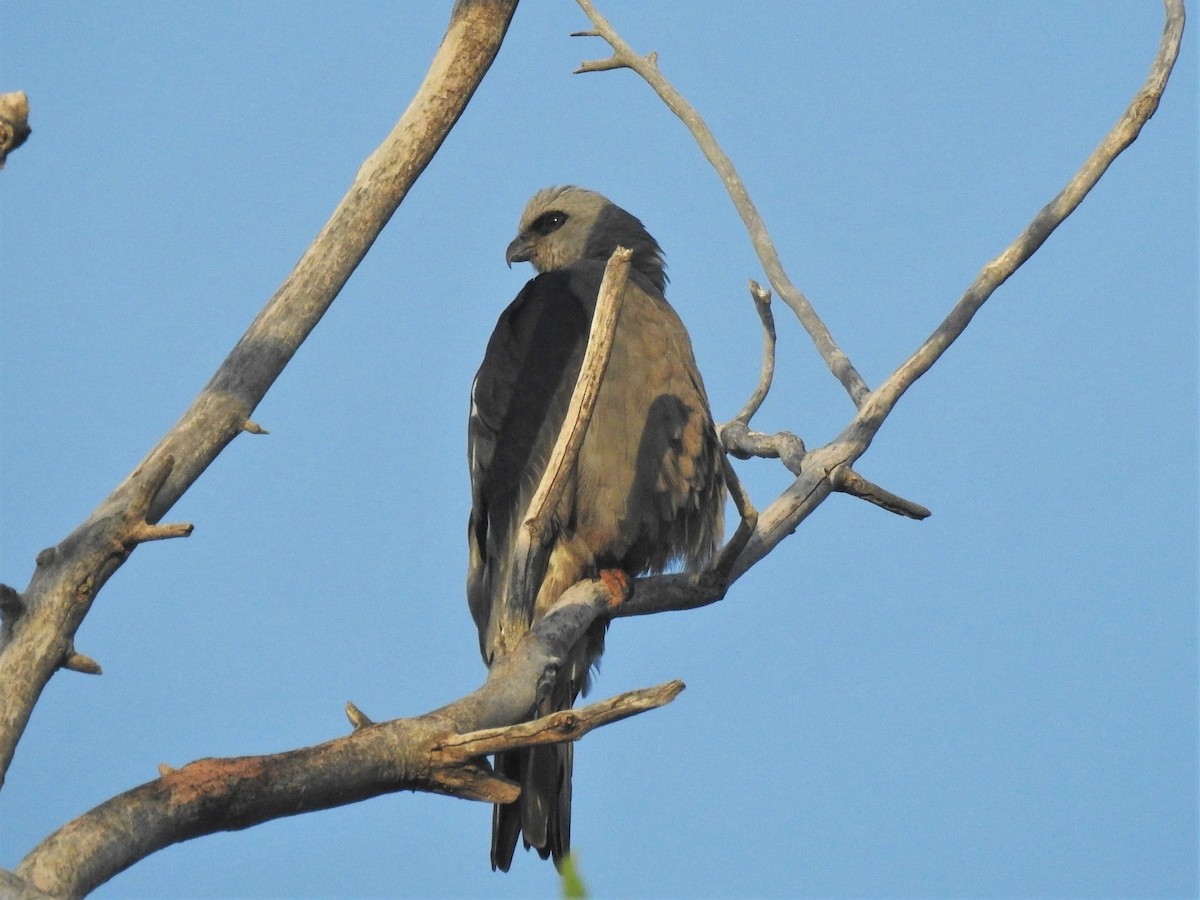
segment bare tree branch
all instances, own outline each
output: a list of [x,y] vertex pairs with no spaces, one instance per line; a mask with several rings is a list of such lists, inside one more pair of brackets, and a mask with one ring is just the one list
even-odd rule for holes
[[[71,895],[83,894],[145,856],[172,843],[220,830],[242,828],[284,815],[317,810],[403,789],[431,791],[495,803],[513,802],[520,788],[494,775],[480,756],[489,752],[575,739],[595,728],[671,701],[683,686],[679,682],[626,695],[592,706],[527,722],[541,694],[584,631],[599,616],[606,616],[628,596],[629,581],[604,577],[574,584],[510,654],[493,661],[483,688],[422,717],[376,724],[353,704],[346,704],[352,734],[320,745],[267,756],[201,760],[179,769],[163,767],[159,779],[115,797],[51,835],[27,856],[16,873],[40,889]],[[584,436],[611,351],[632,254],[619,247],[606,267],[581,369],[556,446],[524,520],[524,560],[546,550],[550,518]],[[141,509],[148,505],[167,474],[157,470],[138,493]]]
[[590,328],[586,349],[564,421],[540,482],[518,531],[509,576],[514,583],[513,596],[528,598],[530,610],[543,574],[552,538],[553,518],[575,464],[589,425],[597,396],[610,358],[633,252],[627,248],[617,247],[605,267]]
[[932,513],[927,508],[898,496],[872,483],[848,466],[843,466],[834,470],[831,477],[835,491],[855,496],[896,514],[919,520],[929,517]]
[[354,730],[358,730],[376,723],[368,717],[352,702],[347,702],[345,709],[346,715]]
[[50,900],[51,895],[38,890],[23,879],[13,873],[6,870],[0,870],[0,896],[8,900]]
[[516,5],[516,0],[458,0],[448,30],[413,101],[383,143],[368,158],[324,228],[185,414],[125,481],[63,543],[39,555],[38,566],[23,596],[24,613],[14,619],[6,617],[0,654],[0,783],[43,687],[70,653],[70,643],[99,589],[141,540],[170,534],[150,530],[234,437],[247,429],[250,414],[336,296],[462,112],[498,51]]
[[740,517],[739,524],[734,534],[720,551],[706,570],[699,575],[700,579],[713,578],[723,584],[727,584],[734,564],[753,534],[758,522],[758,512],[726,455],[722,460],[726,485]]
[[771,293],[752,279],[749,284],[750,293],[761,322],[764,334],[762,359],[759,382],[742,410],[731,420],[748,427],[751,420],[761,407],[767,396],[773,381],[776,353],[776,330],[771,305]]
[[577,740],[596,728],[666,704],[675,698],[684,688],[684,682],[676,680],[654,687],[631,691],[581,708],[562,710],[540,718],[510,726],[452,735],[434,749],[447,763],[460,762],[513,749]]
[[573,36],[599,36],[613,48],[614,56],[608,60],[581,64],[576,73],[594,72],[617,68],[630,68],[645,80],[690,130],[705,156],[717,171],[746,227],[755,250],[775,291],[792,309],[814,342],[822,358],[858,407],[870,390],[813,308],[809,300],[788,278],[769,233],[735,168],[697,112],[660,72],[657,65],[657,53],[640,56],[622,39],[589,0],[576,0],[594,26],[595,31],[577,32]]
[[103,674],[102,667],[93,659],[72,649],[72,650],[66,658],[61,664],[62,668],[82,674],[88,674],[99,675]]
[[[1064,189],[1036,217],[1002,254],[987,264],[941,326],[876,391],[858,395],[851,389],[860,409],[839,436],[823,447],[805,452],[802,443],[791,434],[771,436],[756,434],[736,420],[721,428],[726,445],[748,455],[790,454],[787,466],[799,477],[759,515],[757,527],[726,578],[667,575],[638,579],[633,596],[613,611],[613,617],[650,614],[661,611],[691,609],[721,600],[731,583],[770,552],[835,490],[849,492],[898,513],[920,519],[929,513],[921,506],[900,498],[847,470],[864,454],[899,398],[964,330],[973,315],[1000,285],[1041,246],[1049,235],[1078,205],[1120,153],[1133,142],[1156,109],[1179,52],[1185,16],[1182,0],[1164,0],[1165,24],[1161,42],[1147,79],[1124,113]],[[642,76],[685,122],[724,178],[723,153],[714,153],[711,135],[698,116],[659,73],[654,61],[636,56],[592,6],[590,0],[577,0],[596,27],[596,32],[614,48],[616,59]],[[772,277],[777,292],[787,297]]]
[[526,529],[540,536],[550,529],[550,521],[558,505],[586,434],[599,390],[610,358],[633,252],[629,248],[618,247],[611,256],[605,268],[590,328],[585,352],[561,430],[545,470],[545,475],[532,499],[524,522]]
[[493,803],[514,801],[520,789],[493,774],[482,756],[490,752],[577,739],[591,730],[670,702],[684,687],[679,681],[625,694],[585,707],[526,722],[536,703],[537,685],[548,676],[597,616],[607,615],[616,601],[611,584],[600,578],[575,584],[519,643],[513,652],[495,661],[480,689],[440,709],[419,717],[374,724],[354,708],[353,733],[318,745],[270,755],[198,760],[180,768],[160,767],[160,777],[110,799],[47,837],[24,858],[15,872],[31,888],[56,896],[81,896],[148,855],[171,844],[219,831],[242,829],[271,819],[334,807],[401,790],[421,790]]
[[[1125,114],[1069,184],[979,276],[935,333],[873,393],[869,391],[804,298],[787,280],[768,235],[734,170],[698,116],[658,72],[654,57],[636,57],[586,0],[578,0],[615,52],[613,59],[581,65],[580,72],[627,67],[639,72],[691,129],[728,186],[775,288],[807,327],[821,355],[856,403],[858,412],[836,440],[811,452],[791,433],[764,435],[748,427],[770,384],[768,334],[759,386],[742,412],[722,429],[722,439],[734,455],[779,457],[797,477],[787,490],[759,514],[729,470],[742,524],[711,568],[701,573],[640,578],[632,598],[626,584],[601,577],[571,587],[511,653],[495,660],[479,690],[423,716],[377,723],[348,703],[352,734],[319,745],[273,755],[199,760],[177,770],[163,765],[160,777],[110,800],[49,836],[11,873],[0,873],[0,891],[20,896],[79,896],[155,850],[189,838],[410,788],[493,802],[513,800],[517,787],[493,774],[481,755],[499,750],[576,739],[593,728],[669,701],[683,688],[679,681],[529,722],[540,690],[589,625],[599,616],[616,617],[698,607],[720,599],[733,581],[764,557],[833,491],[847,492],[903,515],[928,515],[928,511],[865,480],[852,470],[900,397],[963,331],[976,311],[1072,211],[1154,112],[1178,52],[1184,12],[1179,0],[1165,0],[1167,25],[1150,77]],[[98,664],[76,651],[71,641],[97,592],[140,542],[189,534],[191,525],[159,525],[162,516],[237,433],[264,433],[248,416],[332,300],[465,106],[503,39],[515,2],[460,0],[425,83],[388,140],[369,158],[326,227],[183,418],[88,520],[57,546],[39,553],[37,569],[25,593],[0,585],[0,776],[5,770],[40,692],[56,667],[99,671]],[[536,539],[556,504],[555,480],[569,469],[588,420],[585,375],[598,365],[591,390],[598,386],[616,313],[604,323],[598,306],[578,386],[579,410],[567,423],[525,523]]]
[[847,431],[868,442],[904,392],[935,363],[942,354],[963,332],[975,314],[999,287],[1038,250],[1054,230],[1074,211],[1120,153],[1135,141],[1143,127],[1156,111],[1178,54],[1185,21],[1185,12],[1182,0],[1164,0],[1165,22],[1159,48],[1145,83],[1135,95],[1121,117],[1059,194],[1045,206],[1003,252],[984,266],[974,281],[933,334],[870,395]]

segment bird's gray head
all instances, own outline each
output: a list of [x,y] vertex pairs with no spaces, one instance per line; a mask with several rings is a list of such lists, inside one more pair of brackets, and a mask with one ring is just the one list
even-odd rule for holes
[[538,272],[557,270],[584,259],[606,262],[618,245],[633,250],[632,268],[647,277],[661,294],[667,281],[661,248],[637,218],[594,191],[568,185],[543,189],[529,200],[521,217],[518,236],[508,245],[506,256],[507,263],[530,261]]

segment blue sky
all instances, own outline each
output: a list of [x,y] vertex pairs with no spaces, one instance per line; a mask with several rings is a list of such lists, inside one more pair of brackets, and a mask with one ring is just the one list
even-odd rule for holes
[[[594,896],[1194,896],[1197,886],[1197,55],[1191,32],[1158,114],[1076,213],[992,299],[960,341],[901,401],[858,470],[934,511],[918,524],[836,495],[713,608],[614,624],[596,697],[680,677],[689,687],[670,707],[590,734],[577,749],[574,844]],[[667,251],[671,298],[689,326],[718,419],[734,415],[756,380],[760,332],[744,284],[762,274],[728,199],[684,129],[632,73],[569,74],[582,59],[606,55],[599,41],[566,37],[588,24],[574,4],[527,0],[466,114],[340,297],[254,415],[271,435],[237,439],[167,517],[196,524],[192,538],[142,547],[101,593],[76,642],[105,667],[103,678],[59,674],[43,696],[0,797],[0,865],[12,867],[41,836],[111,795],[154,777],[157,763],[289,749],[344,734],[347,699],[375,719],[418,714],[474,689],[484,674],[464,596],[467,390],[496,317],[531,272],[502,262],[524,200],[540,186],[570,181],[600,190],[642,218]],[[405,108],[444,30],[450,4],[4,3],[0,8],[0,89],[29,92],[34,134],[0,176],[0,580],[23,588],[38,550],[65,537],[175,421],[319,229],[356,170]],[[872,386],[926,337],[976,274],[1064,184],[1140,87],[1160,38],[1161,11],[1155,2],[655,3],[607,0],[601,11],[693,101],[741,171],[789,270]],[[96,896],[553,896],[554,869],[523,853],[507,876],[489,871],[487,806],[406,793],[171,847],[116,878]],[[778,382],[755,424],[823,444],[850,419],[851,406],[790,314],[781,307]],[[760,460],[737,465],[760,507],[789,483],[780,466]]]

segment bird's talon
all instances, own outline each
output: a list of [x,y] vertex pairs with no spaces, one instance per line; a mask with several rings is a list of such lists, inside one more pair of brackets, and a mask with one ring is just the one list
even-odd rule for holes
[[598,576],[609,592],[609,599],[608,604],[611,609],[618,606],[626,600],[632,591],[632,585],[628,574],[621,569],[602,569]]

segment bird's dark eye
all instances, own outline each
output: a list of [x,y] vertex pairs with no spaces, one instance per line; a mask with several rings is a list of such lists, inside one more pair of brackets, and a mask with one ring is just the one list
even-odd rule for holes
[[531,230],[540,235],[547,235],[561,227],[566,221],[568,217],[567,214],[560,211],[552,211],[543,214],[534,221],[531,226]]

